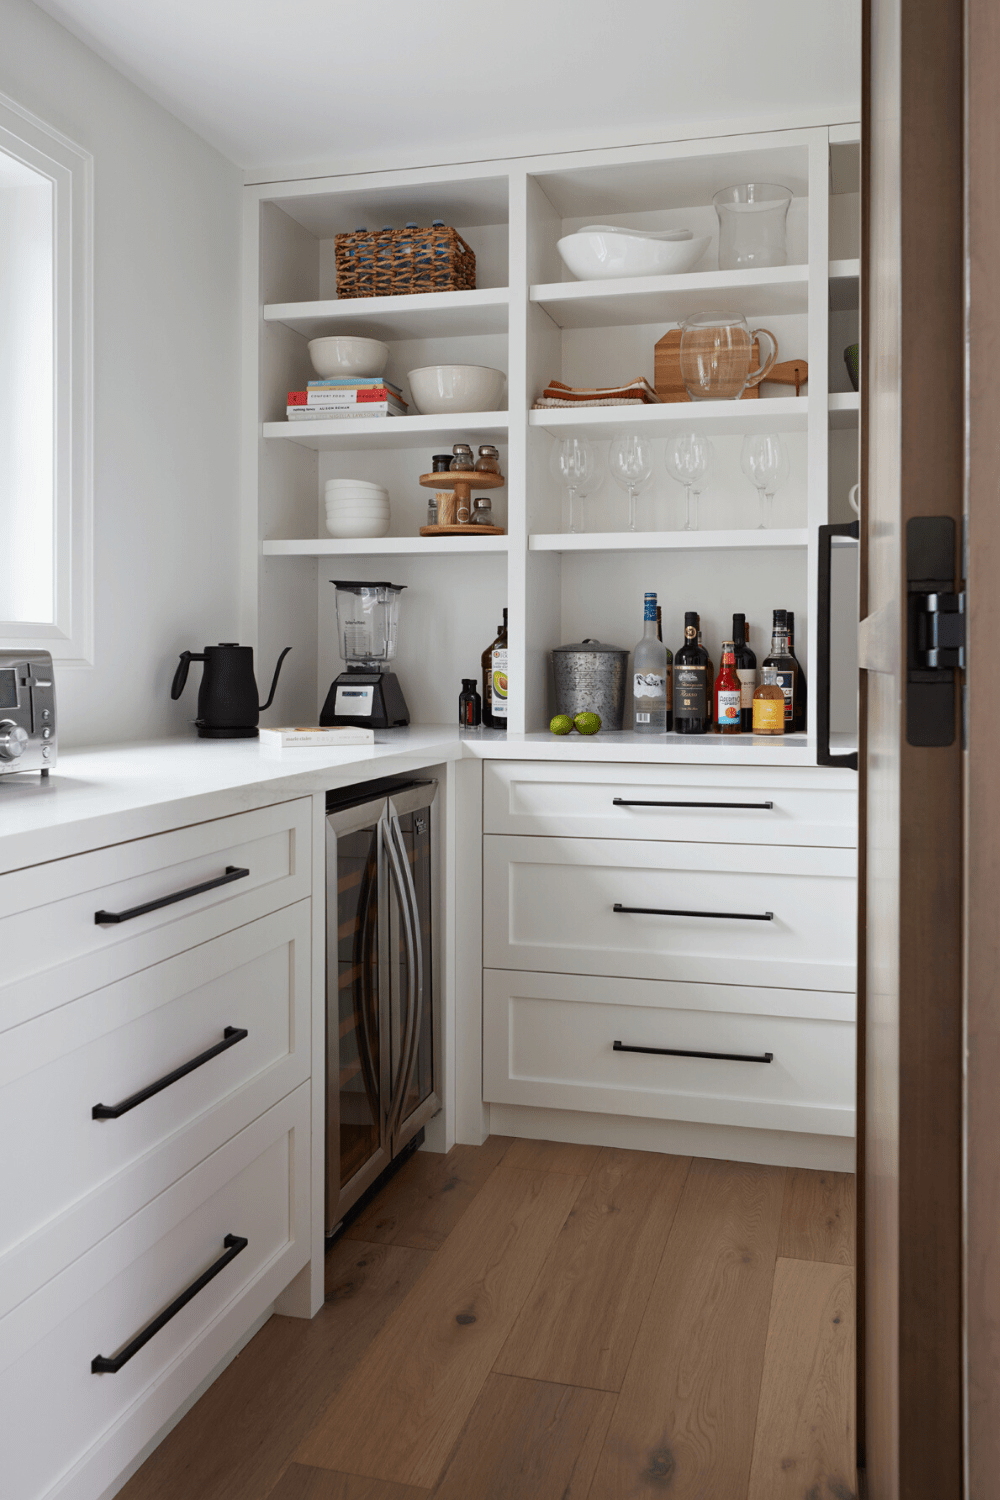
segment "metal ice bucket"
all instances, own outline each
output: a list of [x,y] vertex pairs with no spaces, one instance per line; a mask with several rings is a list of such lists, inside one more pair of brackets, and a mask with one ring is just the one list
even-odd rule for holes
[[561,646],[552,650],[556,713],[574,716],[581,712],[593,712],[600,715],[603,730],[618,731],[623,730],[629,650],[588,638],[581,642]]

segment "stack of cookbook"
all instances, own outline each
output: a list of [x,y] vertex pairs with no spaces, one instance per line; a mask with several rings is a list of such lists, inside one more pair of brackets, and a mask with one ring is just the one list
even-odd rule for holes
[[405,416],[408,408],[399,388],[381,376],[345,376],[309,381],[306,391],[288,391],[287,418],[292,421],[366,417]]

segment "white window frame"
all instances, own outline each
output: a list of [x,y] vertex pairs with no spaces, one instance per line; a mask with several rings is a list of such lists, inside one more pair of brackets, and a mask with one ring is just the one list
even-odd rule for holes
[[0,149],[53,182],[55,435],[54,442],[54,623],[0,621],[0,649],[47,649],[63,667],[92,667],[94,648],[93,592],[93,155],[7,97],[0,93]]

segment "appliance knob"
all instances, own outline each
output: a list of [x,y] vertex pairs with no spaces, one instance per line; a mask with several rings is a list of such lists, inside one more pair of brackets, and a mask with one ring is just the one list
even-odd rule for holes
[[22,755],[28,743],[28,735],[23,727],[10,721],[0,721],[0,760],[11,761],[15,760]]

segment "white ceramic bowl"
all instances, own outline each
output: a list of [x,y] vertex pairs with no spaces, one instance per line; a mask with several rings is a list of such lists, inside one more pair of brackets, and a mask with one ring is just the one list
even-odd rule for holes
[[342,489],[337,491],[326,493],[325,500],[327,504],[348,503],[379,505],[389,505],[390,498],[387,493],[377,493],[365,490],[356,490]]
[[469,365],[438,365],[410,371],[407,375],[414,403],[420,413],[431,415],[455,413],[494,411],[499,407],[506,381],[503,372],[492,368]]
[[384,373],[390,354],[388,346],[378,340],[354,336],[329,336],[308,341],[308,352],[314,368],[318,375],[325,378],[340,376],[378,376]]
[[681,241],[656,239],[619,233],[580,232],[561,238],[557,243],[559,254],[570,271],[580,279],[613,279],[666,274],[680,274],[693,270],[711,241],[708,236]]
[[386,492],[386,487],[375,482],[351,478],[336,478],[326,481],[325,490],[329,491],[342,488],[354,488]]
[[346,517],[327,518],[327,531],[331,536],[342,539],[359,538],[378,538],[388,534],[390,523],[389,517],[382,518]]
[[389,507],[373,507],[352,505],[333,507],[327,507],[325,512],[328,518],[337,518],[350,517],[354,518],[367,517],[374,519],[380,519],[389,517],[391,513]]

